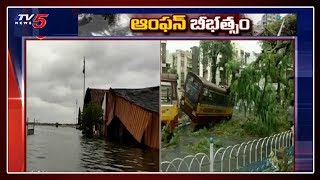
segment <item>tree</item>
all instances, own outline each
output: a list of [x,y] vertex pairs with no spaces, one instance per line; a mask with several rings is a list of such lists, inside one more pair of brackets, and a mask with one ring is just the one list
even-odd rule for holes
[[[293,92],[290,91],[290,84],[292,84],[289,79],[292,78],[294,70],[293,67],[293,63],[292,59],[294,59],[294,46],[293,41],[276,41],[262,41],[262,47],[267,50],[275,54],[276,59],[273,65],[276,68],[273,68],[272,75],[273,82],[277,84],[277,102],[281,103],[281,85],[285,86],[283,95],[286,99],[291,98]],[[279,21],[275,21],[269,24],[268,25],[265,30],[264,35],[271,36],[279,35],[278,34],[282,23],[284,19],[283,27],[281,31],[281,36],[296,36],[296,15],[288,14]],[[292,71],[292,75],[287,74],[289,73],[280,74],[284,71],[288,72]]]
[[82,117],[82,113],[80,108],[79,106],[78,117],[78,123],[77,123],[79,127],[80,130],[83,130],[83,126]]
[[81,123],[81,111],[79,106],[78,115],[77,124],[80,125]]
[[[222,80],[223,81],[225,81],[225,66],[226,62],[232,58],[233,54],[233,48],[230,40],[204,40],[200,41],[200,47],[202,51],[202,58],[203,56],[202,62],[205,68],[208,65],[212,66],[211,67],[211,71],[212,77],[211,81],[212,83],[216,83],[216,71],[218,67],[223,67]],[[222,58],[222,63],[217,64],[217,59],[221,54]]]
[[[277,90],[276,88],[277,94],[277,102],[281,103],[281,86],[285,86],[284,87],[285,94],[282,95],[286,97],[286,99],[290,98],[292,97],[289,97],[291,92],[287,90],[290,89],[290,80],[292,77],[294,73],[293,65],[294,59],[294,42],[292,41],[283,41],[277,40],[279,41],[261,41],[261,45],[265,52],[267,52],[273,54],[275,59],[273,60],[271,64],[272,68],[270,72],[270,77],[272,80],[272,82],[277,84]],[[261,60],[261,58],[258,59]]]
[[297,34],[296,29],[297,25],[296,20],[297,22],[297,16],[294,14],[289,14],[281,18],[281,20],[272,22],[267,25],[263,33],[263,36],[277,36],[281,26],[281,25],[284,19],[285,20],[283,26],[280,36],[296,36]]
[[95,103],[90,103],[84,107],[83,112],[82,118],[83,126],[83,130],[84,134],[88,137],[92,137],[93,135],[93,126],[100,131],[103,123],[103,111],[101,107]]
[[231,77],[231,84],[235,81],[237,73],[238,75],[240,70],[241,65],[240,61],[239,61],[234,58],[232,58],[232,59],[225,63],[226,73],[226,81],[229,82],[229,77]]
[[[240,76],[233,81],[231,88],[231,94],[235,97],[236,101],[245,112],[253,110],[254,115],[259,118],[261,124],[265,126],[267,131],[270,132],[277,127],[276,125],[282,115],[288,104],[293,98],[293,84],[289,80],[294,75],[287,72],[291,70],[293,74],[294,50],[293,41],[262,41],[261,46],[263,50],[262,52],[255,62],[243,69]],[[228,69],[232,69],[230,64]],[[273,86],[277,83],[277,87]],[[276,98],[279,101],[275,101]]]

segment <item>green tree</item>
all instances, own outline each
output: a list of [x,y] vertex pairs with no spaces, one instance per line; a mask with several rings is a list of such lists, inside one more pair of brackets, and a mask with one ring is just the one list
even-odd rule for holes
[[[225,82],[226,77],[225,76],[226,72],[225,67],[226,62],[232,58],[233,54],[233,48],[230,40],[204,40],[200,41],[200,47],[202,51],[202,63],[203,63],[205,67],[209,64],[211,65],[211,69],[212,77],[211,81],[212,83],[216,83],[216,74],[217,68],[222,67],[223,67],[222,78],[222,82]],[[220,54],[222,56],[222,60],[218,65],[217,60],[217,59]]]
[[233,81],[231,88],[231,93],[235,98],[236,101],[245,112],[253,110],[253,114],[258,117],[259,121],[265,128],[266,134],[270,133],[277,128],[277,125],[281,119],[289,101],[293,99],[293,83],[290,83],[293,73],[293,68],[294,54],[293,41],[262,41],[261,46],[263,50],[262,52],[255,62],[243,69],[240,76]]
[[297,34],[296,30],[297,24],[297,16],[294,14],[288,14],[280,19],[279,21],[274,21],[270,23],[268,23],[262,35],[265,36],[277,36],[280,29],[281,25],[284,19],[284,21],[283,28],[282,28],[280,36],[296,36]]
[[166,73],[168,73],[177,74],[177,70],[176,69],[169,66],[167,66],[166,69]]
[[229,77],[231,77],[231,84],[235,81],[237,73],[238,75],[240,70],[241,64],[242,63],[238,60],[234,58],[232,58],[232,59],[225,63],[226,73],[226,79],[228,83],[229,81]]
[[103,122],[103,111],[101,107],[95,103],[90,103],[84,107],[82,117],[83,130],[84,134],[88,137],[92,137],[93,135],[93,127],[94,125],[96,129],[100,131],[100,135],[101,133],[101,129]]
[[[291,95],[294,92],[290,91],[292,83],[290,79],[292,79],[294,72],[293,66],[294,58],[294,42],[292,41],[283,41],[277,40],[279,41],[261,41],[261,45],[264,50],[265,53],[269,53],[274,55],[274,59],[271,63],[272,68],[270,71],[270,78],[272,79],[272,83],[276,83],[277,85],[277,95],[276,99],[279,104],[283,98],[288,99],[292,98]],[[282,90],[284,90],[282,95],[281,93],[281,89]],[[258,59],[261,60],[261,58]],[[280,97],[283,96],[285,97]]]

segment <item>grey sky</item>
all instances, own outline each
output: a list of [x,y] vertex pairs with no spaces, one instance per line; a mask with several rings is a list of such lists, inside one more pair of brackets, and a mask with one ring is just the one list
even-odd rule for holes
[[[193,46],[199,46],[200,41],[198,40],[171,40],[167,41],[167,48],[169,51],[170,52],[174,52],[179,49],[184,50],[191,50],[189,49]],[[258,53],[261,51],[261,48],[258,41],[256,40],[233,40],[231,41],[237,43],[240,48],[247,52],[250,52],[254,51]]]
[[27,116],[31,122],[35,117],[40,122],[46,122],[75,123],[76,100],[78,100],[78,105],[82,106],[83,96],[83,57],[86,56],[86,87],[97,88],[140,88],[154,86],[158,86],[160,77],[160,41],[128,41],[120,40],[116,41],[106,40],[101,40],[97,41],[91,40],[42,40],[40,41],[27,41]]

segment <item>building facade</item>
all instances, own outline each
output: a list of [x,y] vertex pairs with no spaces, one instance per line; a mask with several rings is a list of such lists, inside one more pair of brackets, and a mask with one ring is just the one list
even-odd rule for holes
[[183,88],[186,78],[188,72],[192,70],[192,55],[191,51],[176,50],[176,52],[172,53],[172,68],[175,69],[178,76],[177,89],[178,87],[178,96],[180,97],[183,90]]
[[280,14],[264,14],[261,19],[261,21],[257,24],[260,24],[264,26],[268,26],[266,25],[274,21],[278,20],[282,19],[281,18]]
[[[231,41],[231,43],[233,47],[234,54],[234,58],[239,61],[240,61],[241,65],[240,73],[241,71],[241,69],[245,68],[249,64],[256,60],[259,54],[253,51],[249,52],[244,50],[236,41]],[[210,60],[207,65],[204,65],[202,60],[203,60],[202,50],[200,48],[199,59],[199,76],[204,78],[209,81],[211,81],[213,76],[212,77],[211,65]],[[221,84],[221,75],[224,71],[223,67],[220,67],[216,69],[215,76],[216,80],[216,84],[219,85]],[[222,56],[220,55],[218,55],[217,61],[217,65],[221,60]],[[231,82],[230,80],[227,84],[229,86]]]

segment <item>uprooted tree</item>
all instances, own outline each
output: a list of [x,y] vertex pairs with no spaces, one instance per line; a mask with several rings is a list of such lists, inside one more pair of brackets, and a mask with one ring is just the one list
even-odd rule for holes
[[256,116],[259,123],[265,127],[266,134],[269,134],[276,129],[279,122],[284,119],[283,115],[294,95],[293,85],[293,74],[294,50],[293,41],[262,41],[261,46],[263,50],[257,60],[241,71],[241,76],[234,80],[231,86],[231,93],[240,107],[245,113],[249,112]]

